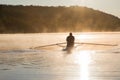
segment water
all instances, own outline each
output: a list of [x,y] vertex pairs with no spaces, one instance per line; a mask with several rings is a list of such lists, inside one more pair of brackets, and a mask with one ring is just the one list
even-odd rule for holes
[[72,53],[68,54],[67,52],[61,50],[65,47],[63,47],[57,46],[57,45],[45,47],[43,48],[33,49],[34,47],[39,46],[58,43],[65,42],[65,39],[68,34],[69,33],[52,33],[46,34],[48,33],[38,34],[1,34],[0,37],[0,80],[120,80],[120,62],[119,64],[120,58],[120,48],[119,44],[120,38],[120,33],[118,32],[116,33],[74,33],[75,39],[76,37],[76,42],[92,43],[107,44],[116,44],[119,46],[108,46],[92,45],[88,45],[84,44],[77,47],[75,49]]

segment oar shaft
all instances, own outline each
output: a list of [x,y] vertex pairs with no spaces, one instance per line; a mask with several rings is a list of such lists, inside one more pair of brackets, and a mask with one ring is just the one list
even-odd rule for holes
[[[60,44],[65,44],[67,42],[62,42],[64,43],[59,43],[47,45],[39,46],[33,48],[38,48],[51,46],[58,45],[60,46]],[[62,46],[61,45],[61,47],[62,47]]]
[[[83,43],[77,42],[74,43],[76,44],[80,44],[80,45],[84,44],[91,45],[97,45],[110,46],[119,46],[116,44],[104,44],[92,43],[85,43],[81,42]],[[62,42],[64,43],[59,43],[47,45],[39,46],[31,48],[29,49],[32,49],[44,47],[52,46],[57,45],[61,47],[63,47],[63,46],[59,44],[65,44],[67,42]]]
[[110,46],[117,46],[117,44],[104,44],[92,43],[76,43],[79,44],[83,44],[94,45],[99,45]]

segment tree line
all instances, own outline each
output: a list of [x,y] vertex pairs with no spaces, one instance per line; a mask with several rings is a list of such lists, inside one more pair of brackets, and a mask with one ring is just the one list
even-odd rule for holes
[[71,32],[69,31],[76,32],[94,31],[120,31],[120,19],[117,17],[110,14],[109,14],[90,8],[78,6],[69,6],[71,7],[60,6],[54,7],[56,6],[32,6],[12,5],[0,5],[0,33],[34,33],[51,32]]

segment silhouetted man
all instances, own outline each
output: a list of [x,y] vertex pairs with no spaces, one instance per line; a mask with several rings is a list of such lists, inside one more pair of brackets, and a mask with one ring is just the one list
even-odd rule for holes
[[67,43],[67,47],[65,48],[73,48],[74,46],[74,41],[75,39],[73,35],[71,34],[73,33],[69,33],[69,35],[66,39]]

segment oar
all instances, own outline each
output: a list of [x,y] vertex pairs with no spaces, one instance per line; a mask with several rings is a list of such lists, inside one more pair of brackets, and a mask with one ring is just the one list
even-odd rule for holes
[[34,47],[30,48],[31,49],[39,48],[44,47],[52,46],[57,45],[61,47],[63,47],[63,46],[59,44],[65,44],[67,42],[62,42],[64,43],[59,43],[46,45]]
[[110,46],[119,46],[116,44],[105,44],[93,43],[82,43],[76,42],[76,44],[84,44],[93,45],[97,45]]

